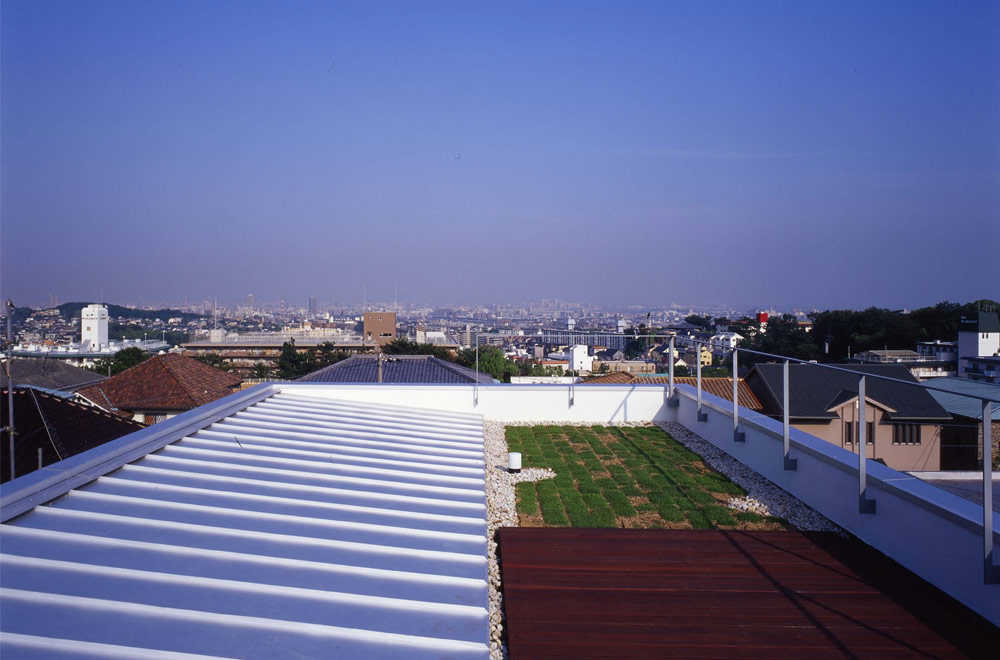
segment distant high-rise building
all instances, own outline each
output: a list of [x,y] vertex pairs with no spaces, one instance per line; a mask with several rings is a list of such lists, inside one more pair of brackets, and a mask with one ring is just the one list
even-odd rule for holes
[[84,344],[89,341],[91,350],[96,350],[108,345],[108,332],[109,324],[107,306],[96,304],[91,304],[81,310],[81,340]]
[[252,310],[254,307],[255,302],[254,295],[253,293],[249,293],[247,296],[247,306]]
[[49,294],[49,308],[53,308],[58,307],[59,303],[59,297],[55,294]]
[[308,313],[309,317],[315,317],[317,314],[317,306],[315,297],[308,297]]

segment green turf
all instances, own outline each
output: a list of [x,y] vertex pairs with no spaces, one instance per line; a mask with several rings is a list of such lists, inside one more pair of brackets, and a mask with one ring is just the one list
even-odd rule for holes
[[631,526],[650,527],[681,526],[699,529],[728,528],[771,523],[776,529],[783,521],[754,514],[730,511],[723,503],[730,496],[745,494],[742,488],[703,464],[700,458],[657,427],[613,427],[536,426],[532,427],[508,427],[506,435],[510,451],[522,452],[524,467],[547,467],[556,471],[557,478],[533,483],[519,483],[516,488],[518,514],[536,519],[546,526],[603,527]]

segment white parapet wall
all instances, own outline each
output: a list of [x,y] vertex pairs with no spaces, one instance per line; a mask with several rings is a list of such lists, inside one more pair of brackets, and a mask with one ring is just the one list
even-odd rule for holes
[[[790,457],[797,460],[797,470],[784,470],[782,423],[745,408],[740,408],[741,429],[745,434],[745,442],[734,442],[731,401],[702,392],[702,411],[708,420],[698,422],[696,389],[682,384],[677,389],[678,407],[673,409],[680,423],[796,497],[865,542],[944,591],[994,623],[1000,626],[1000,584],[984,583],[982,506],[870,460],[867,464],[868,497],[875,499],[876,511],[872,514],[859,513],[858,455],[796,429],[790,429]],[[993,513],[993,530],[1000,530],[1000,515]],[[994,543],[1000,542],[1000,534],[994,533]]]
[[667,387],[659,385],[611,384],[607,385],[533,384],[506,385],[502,384],[481,385],[477,388],[471,385],[427,384],[365,384],[295,383],[276,387],[291,387],[297,393],[342,400],[394,405],[482,415],[487,419],[506,422],[554,422],[602,424],[632,422],[669,421],[674,420],[674,411],[667,406]]
[[[1000,626],[1000,585],[983,583],[983,507],[882,465],[868,460],[868,493],[877,503],[874,515],[858,512],[858,460],[855,454],[794,428],[790,431],[791,457],[798,461],[796,470],[784,470],[781,423],[746,408],[738,409],[746,442],[733,442],[732,402],[702,393],[704,421],[698,420],[695,388],[679,384],[674,401],[669,401],[667,386],[655,384],[569,385],[485,385],[274,383],[238,393],[25,476],[0,488],[0,502],[6,520],[64,493],[279,392],[338,401],[377,404],[480,415],[486,419],[507,422],[615,424],[676,420],[886,555]],[[1000,530],[1000,515],[993,514],[993,530]]]

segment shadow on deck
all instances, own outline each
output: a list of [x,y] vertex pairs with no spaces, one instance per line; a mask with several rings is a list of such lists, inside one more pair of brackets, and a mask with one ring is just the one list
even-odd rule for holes
[[501,528],[497,533],[505,598],[508,644],[512,660],[531,658],[662,658],[935,658],[996,657],[1000,634],[997,628],[899,565],[859,541],[827,533],[543,528]]

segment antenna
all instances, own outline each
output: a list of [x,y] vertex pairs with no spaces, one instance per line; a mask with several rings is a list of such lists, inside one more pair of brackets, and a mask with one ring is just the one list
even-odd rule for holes
[[398,313],[398,282],[394,282],[394,307],[393,309],[394,313]]
[[363,313],[368,310],[367,309],[366,288],[366,281],[367,280],[363,279],[363,310],[362,308]]

